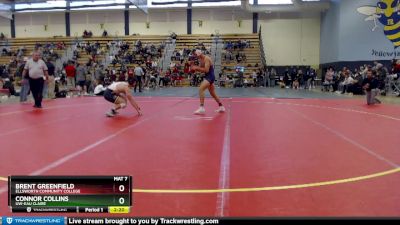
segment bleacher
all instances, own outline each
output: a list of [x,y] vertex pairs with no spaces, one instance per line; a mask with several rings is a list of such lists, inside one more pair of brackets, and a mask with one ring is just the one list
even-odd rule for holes
[[[246,78],[250,76],[254,70],[256,70],[261,67],[262,64],[261,61],[260,42],[258,34],[246,34],[242,35],[236,34],[231,34],[229,35],[222,35],[221,38],[224,42],[230,41],[232,42],[236,42],[240,39],[242,40],[246,40],[250,41],[250,48],[245,48],[242,50],[246,56],[246,61],[240,63],[236,63],[235,59],[228,63],[223,58],[222,63],[222,67],[228,68],[225,70],[226,74],[232,74],[236,73],[234,68],[237,66],[241,66],[245,67],[244,75]],[[255,64],[258,64],[259,66],[255,68]]]
[[[159,47],[163,41],[164,43],[168,38],[168,36],[150,35],[140,35],[138,36],[126,36],[122,37],[114,38],[114,40],[118,39],[119,40],[124,41],[129,43],[129,51],[133,51],[132,50],[134,46],[133,44],[138,40],[142,41],[142,45],[149,44],[153,44],[157,47]],[[122,64],[115,64],[115,66],[110,64],[109,66],[110,70],[111,68],[117,70],[118,72]],[[127,67],[130,68],[136,67],[139,64],[133,63],[131,64],[126,64]],[[105,44],[109,41],[107,41],[103,43]],[[137,60],[137,55],[136,57],[134,56]]]
[[[101,48],[106,46],[108,42],[119,41],[129,42],[129,50],[132,50],[133,45],[137,40],[141,40],[141,41],[143,45],[148,44],[154,44],[158,47],[162,42],[166,40],[168,36],[154,35],[139,35],[137,36],[133,36],[111,37],[99,37],[83,38],[79,38],[79,40],[86,42],[94,43],[99,42]],[[85,63],[89,60],[90,56],[91,55],[87,55],[85,50],[83,50],[79,52],[80,57],[77,61],[81,63]],[[97,58],[101,60],[103,59],[105,55],[101,55]],[[129,64],[126,66],[131,67],[136,66],[136,64]],[[115,69],[118,69],[121,65],[117,64]],[[111,64],[110,67],[114,67]]]
[[[235,59],[229,63],[223,60],[222,61],[222,68],[226,68],[225,70],[225,74],[236,74],[236,66],[244,66],[245,70],[244,75],[245,79],[251,80],[251,75],[253,71],[261,67],[261,56],[259,38],[258,34],[226,34],[219,37],[225,42],[229,41],[236,42],[240,39],[250,41],[250,48],[245,48],[242,50],[246,56],[246,61],[238,64]],[[191,49],[195,47],[199,42],[203,43],[208,50],[212,44],[212,39],[211,35],[195,34],[197,35],[178,35],[176,43],[176,49],[177,51],[181,50],[185,47]],[[189,84],[189,80],[183,80],[180,85],[186,86]],[[179,62],[175,59],[175,63]],[[258,63],[258,67],[254,66]]]
[[[149,43],[159,44],[167,39],[167,36],[155,35],[147,35],[143,36],[139,35],[137,36],[109,37],[93,37],[89,38],[75,37],[61,37],[39,38],[21,38],[7,39],[8,44],[10,47],[12,52],[14,53],[21,47],[25,47],[26,51],[24,56],[30,57],[34,50],[37,43],[44,45],[48,43],[52,43],[56,44],[59,42],[64,42],[67,48],[78,41],[81,42],[100,43],[100,48],[106,47],[107,43],[118,40],[125,41],[129,42],[131,48],[134,42],[140,39],[143,44]],[[79,48],[79,57],[77,60],[78,63],[85,64],[87,63],[90,57],[83,48],[81,51]],[[2,56],[0,59],[0,65],[9,64],[12,56]],[[64,52],[64,50],[59,50],[55,49],[54,51],[61,56]],[[103,60],[105,55],[104,53],[103,55],[96,56],[98,60]],[[11,73],[14,74],[16,69],[11,67]],[[130,66],[136,66],[134,65],[127,65]]]
[[[20,47],[24,47],[26,50],[24,55],[22,56],[30,57],[35,48],[35,45],[38,43],[44,45],[48,43],[52,43],[56,44],[59,42],[63,42],[67,45],[66,46],[70,45],[73,39],[73,38],[58,37],[55,37],[51,38],[21,38],[7,39],[7,42],[3,41],[2,45],[8,44],[8,45],[13,53],[16,53]],[[2,65],[6,64],[9,64],[11,59],[12,59],[12,56],[1,56],[0,59],[0,64]],[[54,49],[54,52],[61,56],[64,52],[64,50],[62,50]],[[14,74],[16,69],[15,67],[10,67],[11,73]]]
[[[93,37],[89,38],[75,37],[61,37],[39,38],[22,38],[6,39],[13,52],[16,52],[23,45],[26,49],[25,56],[30,56],[37,43],[44,45],[48,43],[53,43],[64,42],[67,48],[78,41],[81,42],[100,43],[100,48],[106,47],[107,43],[111,41],[124,41],[128,42],[132,51],[133,43],[140,39],[143,45],[148,44],[154,44],[156,47],[168,39],[168,36],[156,35],[138,35],[134,36],[112,37]],[[257,34],[228,34],[220,36],[220,37],[224,42],[231,41],[235,42],[240,39],[250,41],[251,48],[242,49],[246,56],[246,61],[239,64],[234,59],[230,64],[222,60],[222,68],[226,68],[225,71],[226,74],[235,74],[235,67],[238,65],[245,67],[245,77],[250,77],[253,71],[254,70],[259,68],[254,66],[257,62],[260,67],[261,65],[260,46],[258,36]],[[176,50],[180,50],[186,47],[192,48],[200,42],[204,44],[207,49],[209,49],[212,43],[212,39],[211,35],[195,34],[197,35],[178,35],[176,42]],[[78,63],[87,64],[90,57],[83,48],[79,53]],[[0,64],[9,64],[11,56],[2,56],[0,59]],[[111,63],[108,68],[119,70],[120,64],[113,65]],[[58,50],[54,49],[61,57],[65,50]],[[185,86],[189,84],[189,81],[185,80],[180,84]],[[102,55],[96,58],[100,60],[104,59],[106,52]],[[128,64],[127,67],[133,67],[138,66],[135,64]],[[16,68],[11,68],[11,74],[15,73]]]
[[[246,61],[239,64],[240,65],[246,67],[245,75],[251,74],[253,70],[258,68],[254,67],[255,63],[261,64],[261,58],[259,38],[258,34],[228,34],[220,36],[220,37],[224,42],[229,41],[237,42],[239,39],[246,40],[250,41],[251,48],[242,49],[246,56]],[[196,43],[202,42],[206,48],[210,47],[212,43],[212,37],[209,35],[203,35],[180,35],[177,37],[176,48],[178,51],[186,47],[192,48],[198,44]],[[235,68],[238,64],[234,62],[234,60],[230,63],[222,62],[222,67],[227,67],[227,73],[234,72]],[[247,67],[248,63],[252,65],[251,67]]]

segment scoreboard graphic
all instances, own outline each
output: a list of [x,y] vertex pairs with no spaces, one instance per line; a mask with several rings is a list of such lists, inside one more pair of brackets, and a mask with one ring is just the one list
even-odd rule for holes
[[132,176],[9,176],[9,183],[8,204],[12,212],[37,213],[65,213],[69,212],[74,213],[129,213],[132,205]]

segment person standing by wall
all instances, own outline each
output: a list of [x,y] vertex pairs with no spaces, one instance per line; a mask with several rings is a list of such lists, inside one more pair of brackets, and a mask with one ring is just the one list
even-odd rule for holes
[[96,81],[96,85],[102,83],[102,82],[104,79],[104,74],[103,65],[96,65],[94,71],[94,77]]
[[32,55],[32,59],[29,59],[25,65],[24,70],[22,75],[24,78],[28,72],[29,76],[29,83],[31,91],[35,101],[34,107],[37,108],[42,108],[43,88],[43,87],[45,80],[48,80],[48,69],[45,63],[41,58],[40,60],[40,54],[38,51],[34,51]]
[[276,69],[273,67],[271,69],[269,79],[270,77],[270,84],[269,82],[270,87],[274,87],[276,83],[277,73]]
[[144,72],[141,66],[139,65],[134,69],[134,73],[136,77],[136,83],[134,87],[134,92],[136,92],[136,89],[138,85],[139,87],[139,92],[142,92],[142,77],[144,74]]
[[[47,86],[47,90],[45,89],[44,88],[43,95],[45,98],[54,99],[55,97],[55,67],[53,63],[51,61],[53,60],[50,58],[46,60],[46,65],[48,69],[48,74],[49,78],[47,84],[44,85]],[[48,92],[45,92],[46,91]]]
[[86,91],[86,75],[87,71],[84,65],[78,63],[76,69],[76,77],[77,87],[81,88],[80,89],[80,95],[83,95]]
[[29,81],[29,77],[27,73],[25,76],[22,76],[25,67],[26,61],[27,63],[28,59],[27,57],[24,57],[23,62],[18,69],[18,71],[21,75],[21,85],[20,98],[20,102],[25,102],[27,101],[27,97],[30,90]]
[[67,78],[67,86],[69,86],[71,88],[75,88],[75,81],[76,71],[75,66],[74,66],[72,61],[71,60],[65,68],[65,70]]
[[[158,85],[159,87],[164,87],[166,85],[165,78],[165,72],[161,70],[160,71],[159,76],[159,80]],[[162,82],[162,86],[161,85]]]

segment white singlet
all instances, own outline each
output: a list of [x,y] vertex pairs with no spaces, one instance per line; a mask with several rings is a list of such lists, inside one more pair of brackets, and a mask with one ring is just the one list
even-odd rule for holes
[[122,84],[126,84],[126,82],[114,82],[107,87],[107,88],[113,91],[116,91],[117,87],[117,85]]

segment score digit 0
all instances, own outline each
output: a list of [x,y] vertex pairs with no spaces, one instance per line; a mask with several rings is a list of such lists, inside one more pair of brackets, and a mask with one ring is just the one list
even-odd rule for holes
[[119,202],[122,206],[125,202],[125,199],[122,197],[120,199],[119,197]]
[[124,185],[120,185],[119,188],[118,188],[120,192],[124,192],[125,190],[125,189]]

